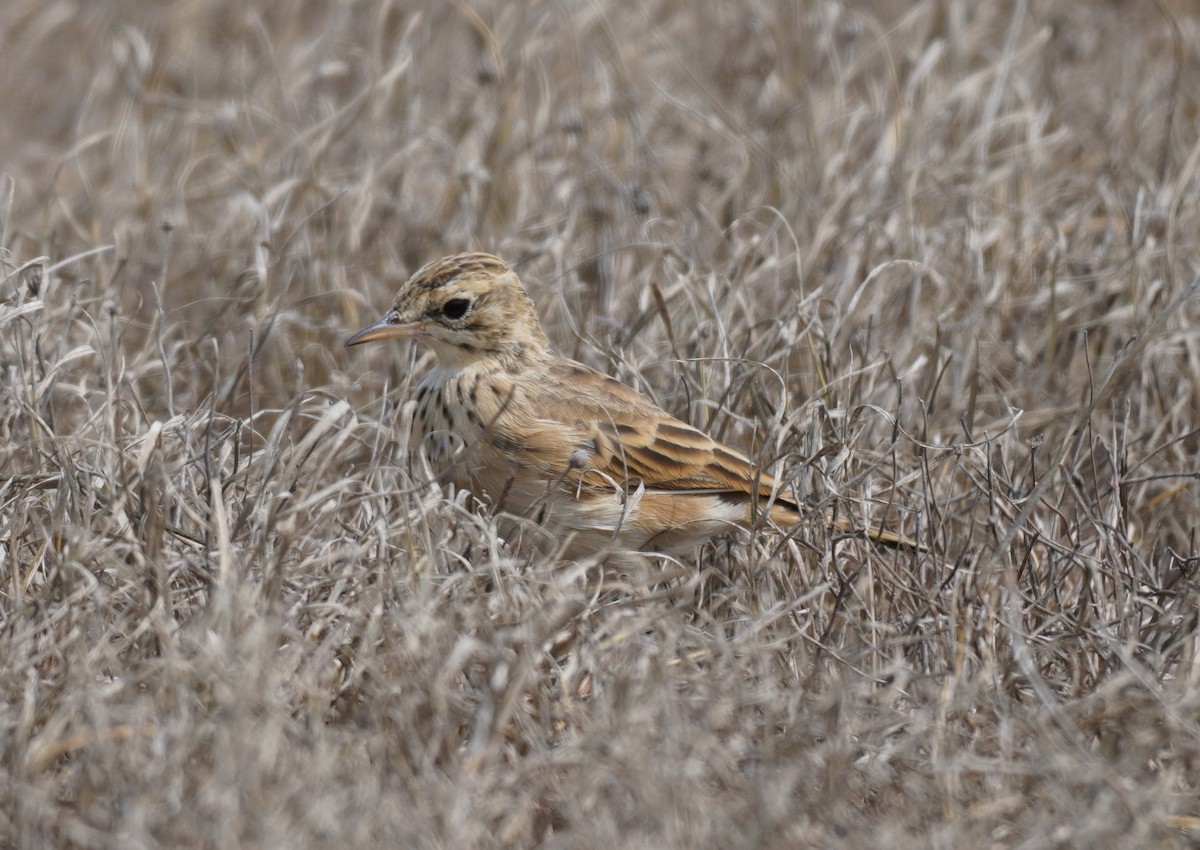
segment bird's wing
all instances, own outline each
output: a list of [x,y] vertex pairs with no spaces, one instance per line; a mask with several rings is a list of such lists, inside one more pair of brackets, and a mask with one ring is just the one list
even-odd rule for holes
[[568,361],[554,365],[545,384],[536,390],[538,413],[569,429],[566,457],[558,459],[559,467],[576,486],[608,490],[643,485],[647,491],[699,492],[729,497],[770,499],[776,489],[773,477],[752,464],[750,459],[664,412],[639,393],[616,380],[581,364]]

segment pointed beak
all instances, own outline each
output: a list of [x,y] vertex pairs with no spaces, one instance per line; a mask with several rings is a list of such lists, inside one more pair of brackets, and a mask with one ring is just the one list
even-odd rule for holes
[[391,323],[392,314],[390,313],[377,321],[359,330],[346,340],[345,346],[348,347],[383,339],[412,337],[420,332],[422,323],[412,322],[395,324]]

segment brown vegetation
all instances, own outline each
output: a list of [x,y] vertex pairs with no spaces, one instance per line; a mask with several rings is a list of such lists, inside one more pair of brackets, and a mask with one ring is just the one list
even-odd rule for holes
[[[1195,526],[1200,515],[1200,191],[1200,23],[1181,2],[469,2],[4,2],[0,18],[0,847],[942,847],[1189,846],[1200,828],[1200,653]],[[468,247],[495,251],[519,268],[560,351],[618,376],[675,414],[779,467],[803,500],[863,523],[885,520],[920,538],[928,552],[878,550],[817,518],[787,539],[765,533],[705,547],[689,559],[621,569],[544,563],[504,546],[490,520],[413,477],[402,457],[406,389],[429,357],[404,345],[346,352],[341,345],[421,262]]]

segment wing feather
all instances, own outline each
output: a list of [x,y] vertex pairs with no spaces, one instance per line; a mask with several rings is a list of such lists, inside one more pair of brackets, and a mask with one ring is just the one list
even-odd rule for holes
[[[577,363],[567,361],[554,364],[545,384],[529,391],[537,394],[536,406],[548,420],[570,429],[570,439],[563,442],[562,457],[551,460],[561,470],[573,469],[568,476],[573,486],[611,492],[614,481],[631,490],[641,484],[649,491],[698,492],[721,496],[734,501],[769,498],[776,488],[773,476],[755,467],[747,457],[661,410],[640,394],[604,374]],[[582,466],[570,455],[581,447],[587,455],[587,464]],[[796,508],[786,499],[778,499],[784,508]]]

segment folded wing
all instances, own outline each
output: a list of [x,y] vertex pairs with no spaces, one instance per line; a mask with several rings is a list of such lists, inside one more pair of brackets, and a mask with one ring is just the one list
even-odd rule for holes
[[798,514],[797,505],[775,493],[775,478],[753,465],[745,456],[661,410],[637,392],[606,375],[574,362],[555,365],[563,372],[547,383],[549,387],[571,387],[569,398],[555,398],[551,392],[538,400],[538,408],[572,429],[572,442],[567,456],[559,460],[569,482],[582,491],[611,492],[614,487],[629,491],[643,485],[647,492],[670,492],[715,495],[734,503],[757,501],[764,507],[774,498],[775,508]]

